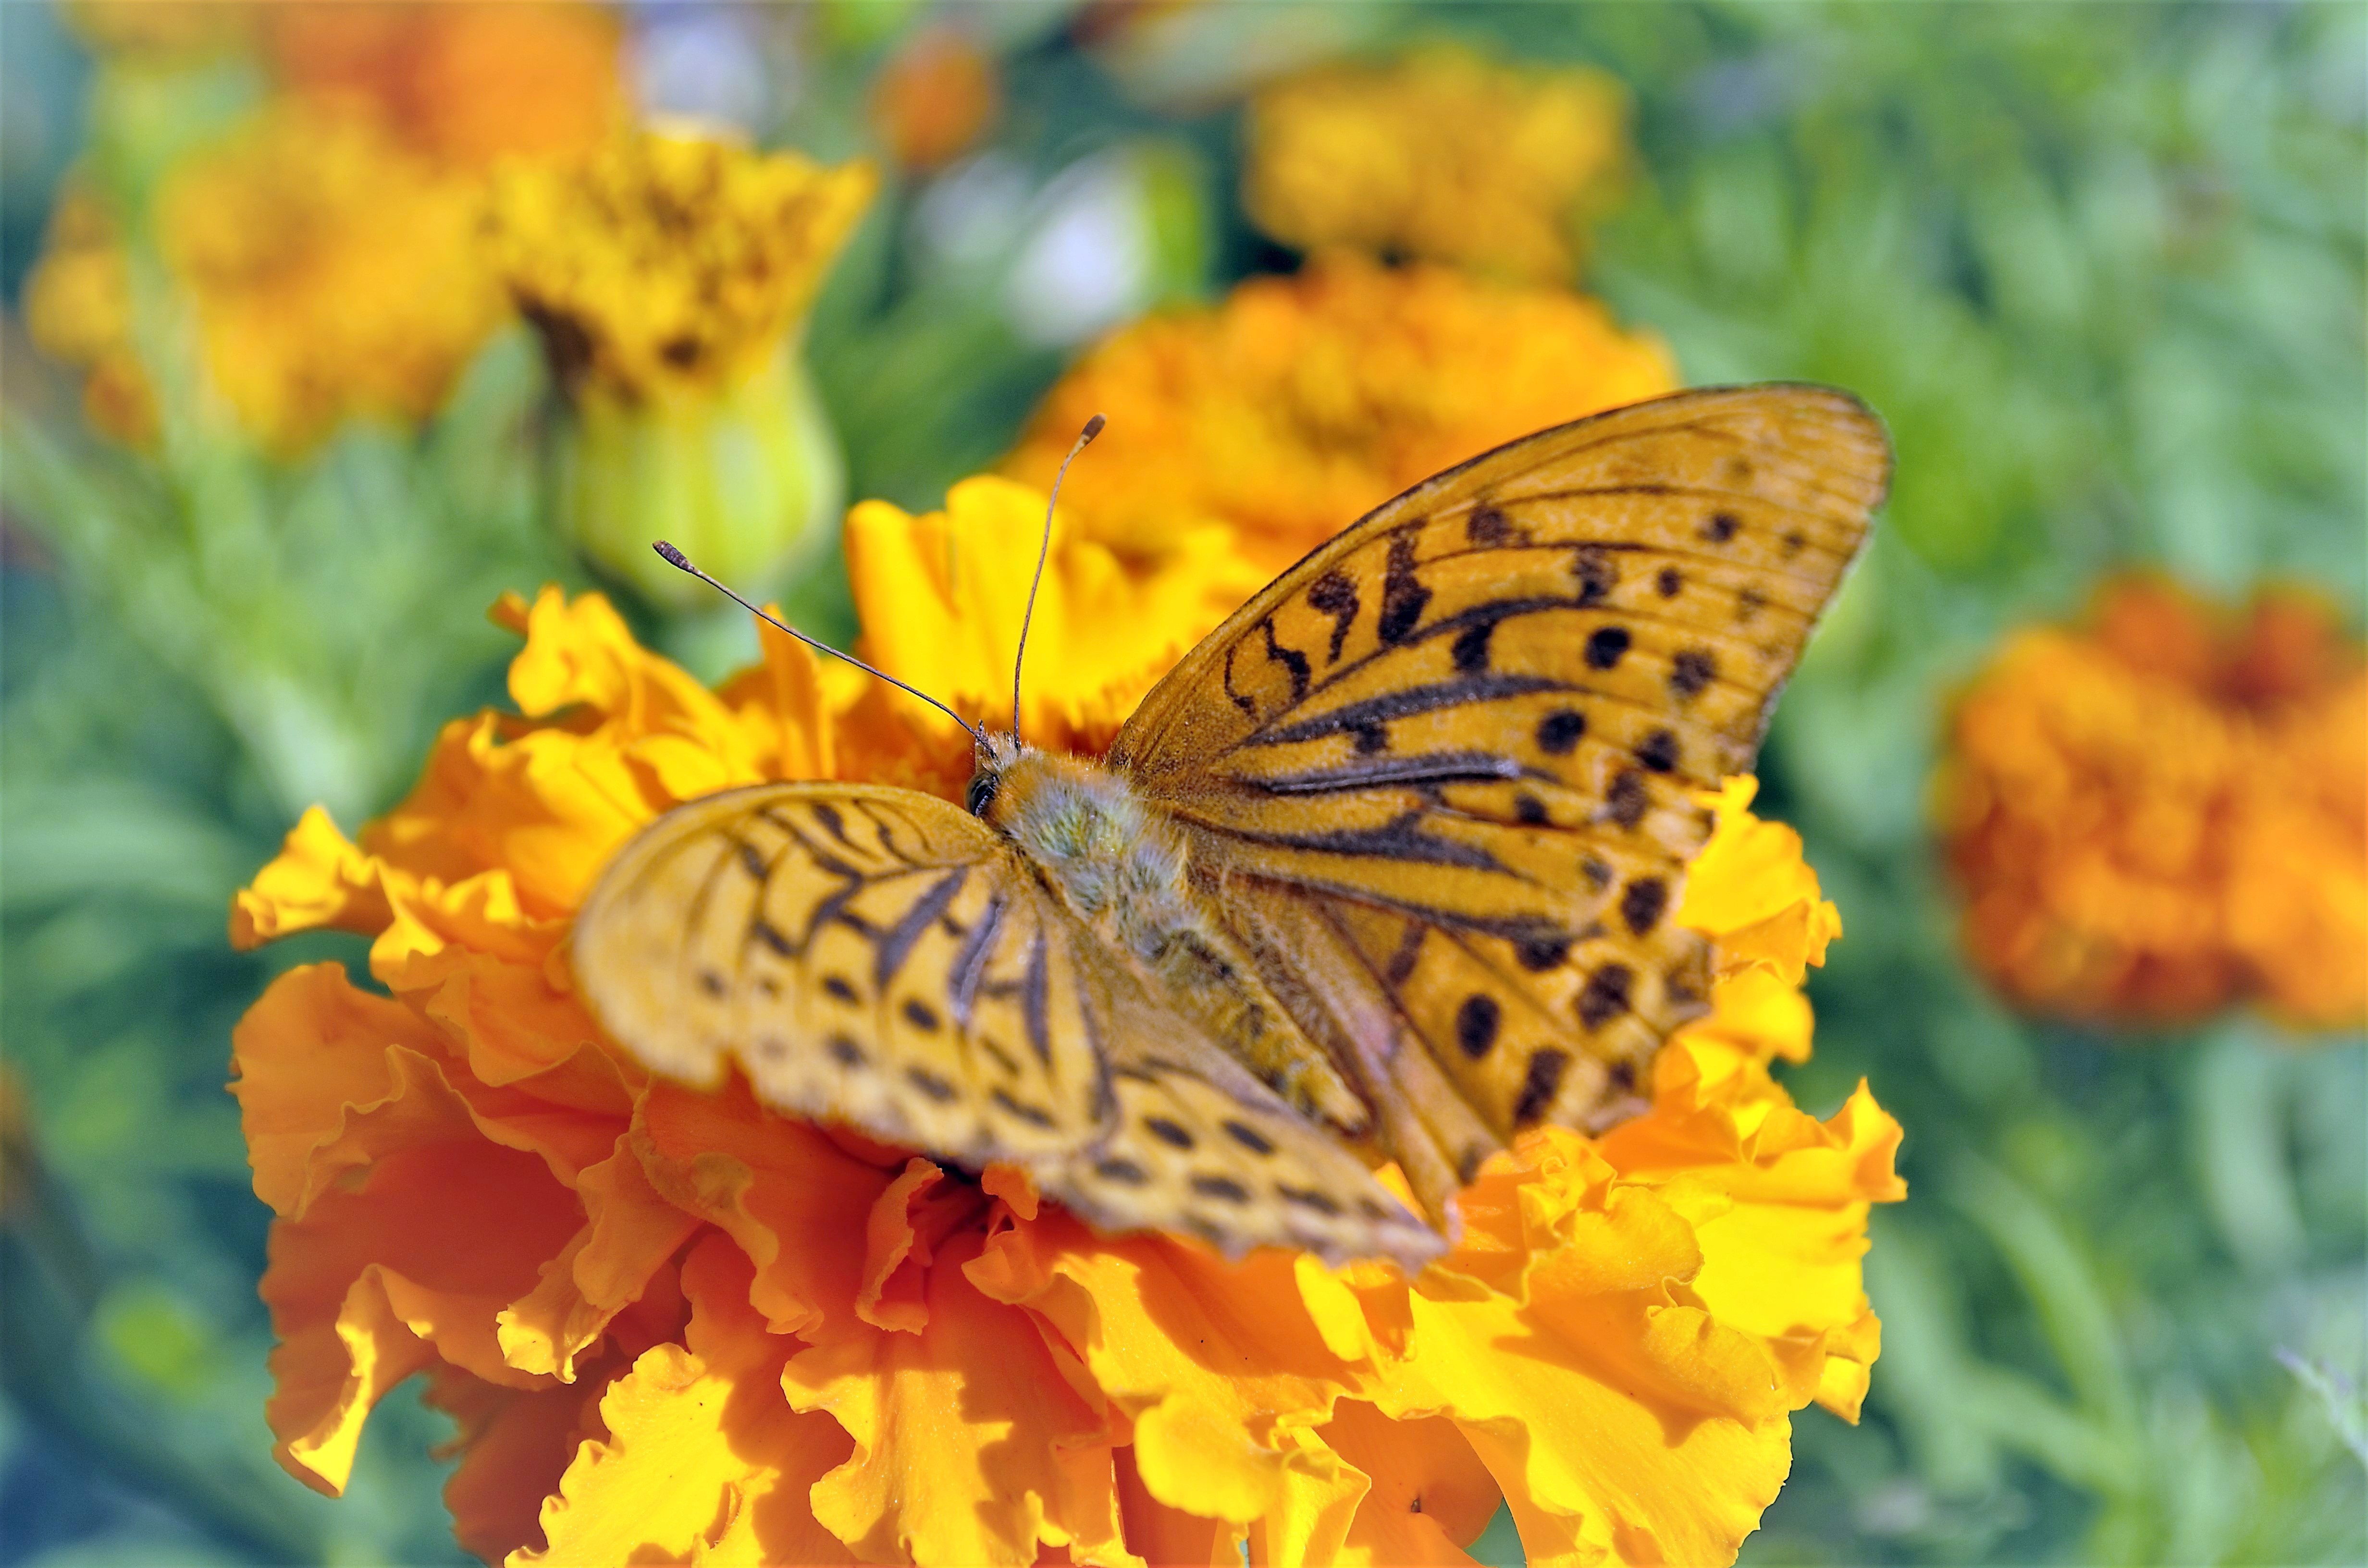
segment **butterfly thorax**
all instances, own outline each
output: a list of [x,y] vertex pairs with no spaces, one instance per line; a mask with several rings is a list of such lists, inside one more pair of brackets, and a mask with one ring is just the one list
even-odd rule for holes
[[1184,837],[1158,808],[1141,799],[1121,772],[1088,760],[1029,749],[998,735],[993,751],[983,753],[970,795],[978,816],[1005,835],[1080,920],[1129,960],[1151,995],[1201,1027],[1300,1110],[1353,1131],[1361,1130],[1369,1115],[1320,1050],[1299,1028],[1192,883]]

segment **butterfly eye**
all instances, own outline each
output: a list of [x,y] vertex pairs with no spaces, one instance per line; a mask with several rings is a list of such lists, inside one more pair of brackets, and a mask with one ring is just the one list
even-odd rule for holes
[[999,775],[990,772],[981,772],[973,776],[967,788],[965,805],[970,813],[975,816],[982,816],[995,797],[999,785]]

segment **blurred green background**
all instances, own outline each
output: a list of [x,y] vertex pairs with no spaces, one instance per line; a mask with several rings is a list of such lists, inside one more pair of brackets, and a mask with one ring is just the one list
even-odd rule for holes
[[[2272,576],[2313,582],[2358,626],[2368,590],[2368,10],[2358,5],[1207,6],[1123,70],[1084,48],[1074,6],[1006,4],[962,17],[997,53],[1007,108],[961,202],[939,182],[891,179],[835,274],[810,329],[809,357],[848,455],[850,493],[920,507],[1005,450],[1038,395],[1096,330],[1292,260],[1247,228],[1236,197],[1245,74],[1445,37],[1503,58],[1600,65],[1634,94],[1635,166],[1625,201],[1597,228],[1581,283],[1670,343],[1689,382],[1804,378],[1852,388],[1891,422],[1900,474],[1877,546],[1778,712],[1760,809],[1797,824],[1850,933],[1814,981],[1818,1052],[1789,1085],[1822,1114],[1863,1074],[1907,1129],[1907,1203],[1876,1215],[1869,1278],[1884,1341],[1864,1423],[1799,1415],[1793,1475],[1746,1562],[2354,1563],[2368,1560],[2368,1059],[2358,1038],[2301,1049],[2249,1017],[2146,1040],[2021,1021],[1990,1000],[1962,965],[1930,832],[1928,784],[1946,697],[2009,627],[2076,612],[2101,573],[2146,562],[2228,597]],[[0,582],[0,1033],[14,1081],[0,1279],[0,1562],[457,1562],[427,1449],[443,1424],[400,1395],[372,1420],[350,1496],[329,1504],[275,1470],[262,1417],[268,1324],[254,1294],[267,1233],[223,1081],[230,1025],[279,968],[361,947],[323,936],[239,957],[224,942],[226,901],[314,798],[350,826],[400,795],[440,719],[497,699],[508,640],[482,619],[496,590],[590,580],[538,524],[529,449],[543,370],[519,332],[495,339],[421,435],[351,426],[297,467],[184,447],[134,466],[76,427],[71,384],[33,358],[13,313],[61,173],[121,111],[92,97],[93,65],[48,6],[0,5],[0,261],[8,298],[5,574]],[[643,103],[721,116],[828,160],[864,150],[864,90],[903,34],[946,9],[903,4],[735,9],[681,4],[626,14]],[[1048,315],[1041,295],[1070,289],[1045,238],[1085,233],[1124,251],[1083,310]],[[199,74],[148,131],[215,121],[253,87],[233,66]],[[711,666],[730,657],[713,635],[644,625]],[[848,612],[825,587],[803,608],[825,625]],[[1518,1560],[1501,1520],[1476,1554]]]

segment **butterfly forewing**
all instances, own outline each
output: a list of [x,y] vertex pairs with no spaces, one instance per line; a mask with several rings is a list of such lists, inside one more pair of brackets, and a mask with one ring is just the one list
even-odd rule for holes
[[578,982],[604,1026],[657,1071],[710,1084],[735,1059],[767,1103],[809,1116],[846,1120],[879,1137],[973,1163],[1065,1151],[1090,1142],[1111,1111],[1072,925],[1026,874],[1007,843],[951,804],[916,792],[848,785],[783,784],[731,791],[679,808],[627,846],[589,899],[574,935]]
[[578,986],[606,1028],[656,1072],[711,1085],[735,1062],[767,1105],[840,1123],[974,1169],[998,1160],[1027,1168],[1048,1196],[1110,1229],[1158,1228],[1197,1235],[1233,1255],[1267,1244],[1308,1248],[1333,1261],[1385,1255],[1417,1268],[1443,1244],[1388,1193],[1356,1155],[1298,1115],[1187,1022],[1144,992],[1129,968],[1040,886],[1008,842],[946,801],[909,790],[835,784],[778,784],[726,792],[678,807],[626,846],[585,903],[573,938]]
[[1263,591],[1173,671],[1121,733],[1111,760],[1193,833],[1194,858],[1213,884],[1246,880],[1315,903],[1457,1086],[1499,1136],[1543,1119],[1585,1124],[1618,1107],[1662,1037],[1700,1006],[1705,985],[1702,943],[1670,924],[1686,863],[1710,827],[1694,793],[1751,765],[1772,698],[1863,539],[1888,477],[1888,447],[1875,419],[1843,393],[1782,386],[1682,394],[1535,435],[1438,477],[1368,516]]

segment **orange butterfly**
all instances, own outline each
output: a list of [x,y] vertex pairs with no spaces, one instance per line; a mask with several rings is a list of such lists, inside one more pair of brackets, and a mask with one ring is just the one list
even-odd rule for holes
[[[735,1062],[765,1102],[972,1167],[1006,1161],[1099,1227],[1182,1231],[1232,1253],[1270,1243],[1417,1267],[1446,1247],[1457,1190],[1518,1131],[1547,1122],[1597,1130],[1630,1113],[1660,1042],[1705,1006],[1706,943],[1668,918],[1711,821],[1693,795],[1751,766],[1774,697],[1867,533],[1891,467],[1882,426],[1856,399],[1821,388],[1777,385],[1684,392],[1531,435],[1417,485],[1347,528],[1252,598],[1158,683],[1099,763],[979,730],[967,811],[916,790],[826,782],[759,785],[683,804],[646,829],[611,864],[579,915],[573,950],[582,993],[607,1030],[657,1073],[712,1085]],[[1434,1224],[1407,1210],[1371,1172],[1394,1159]]]

